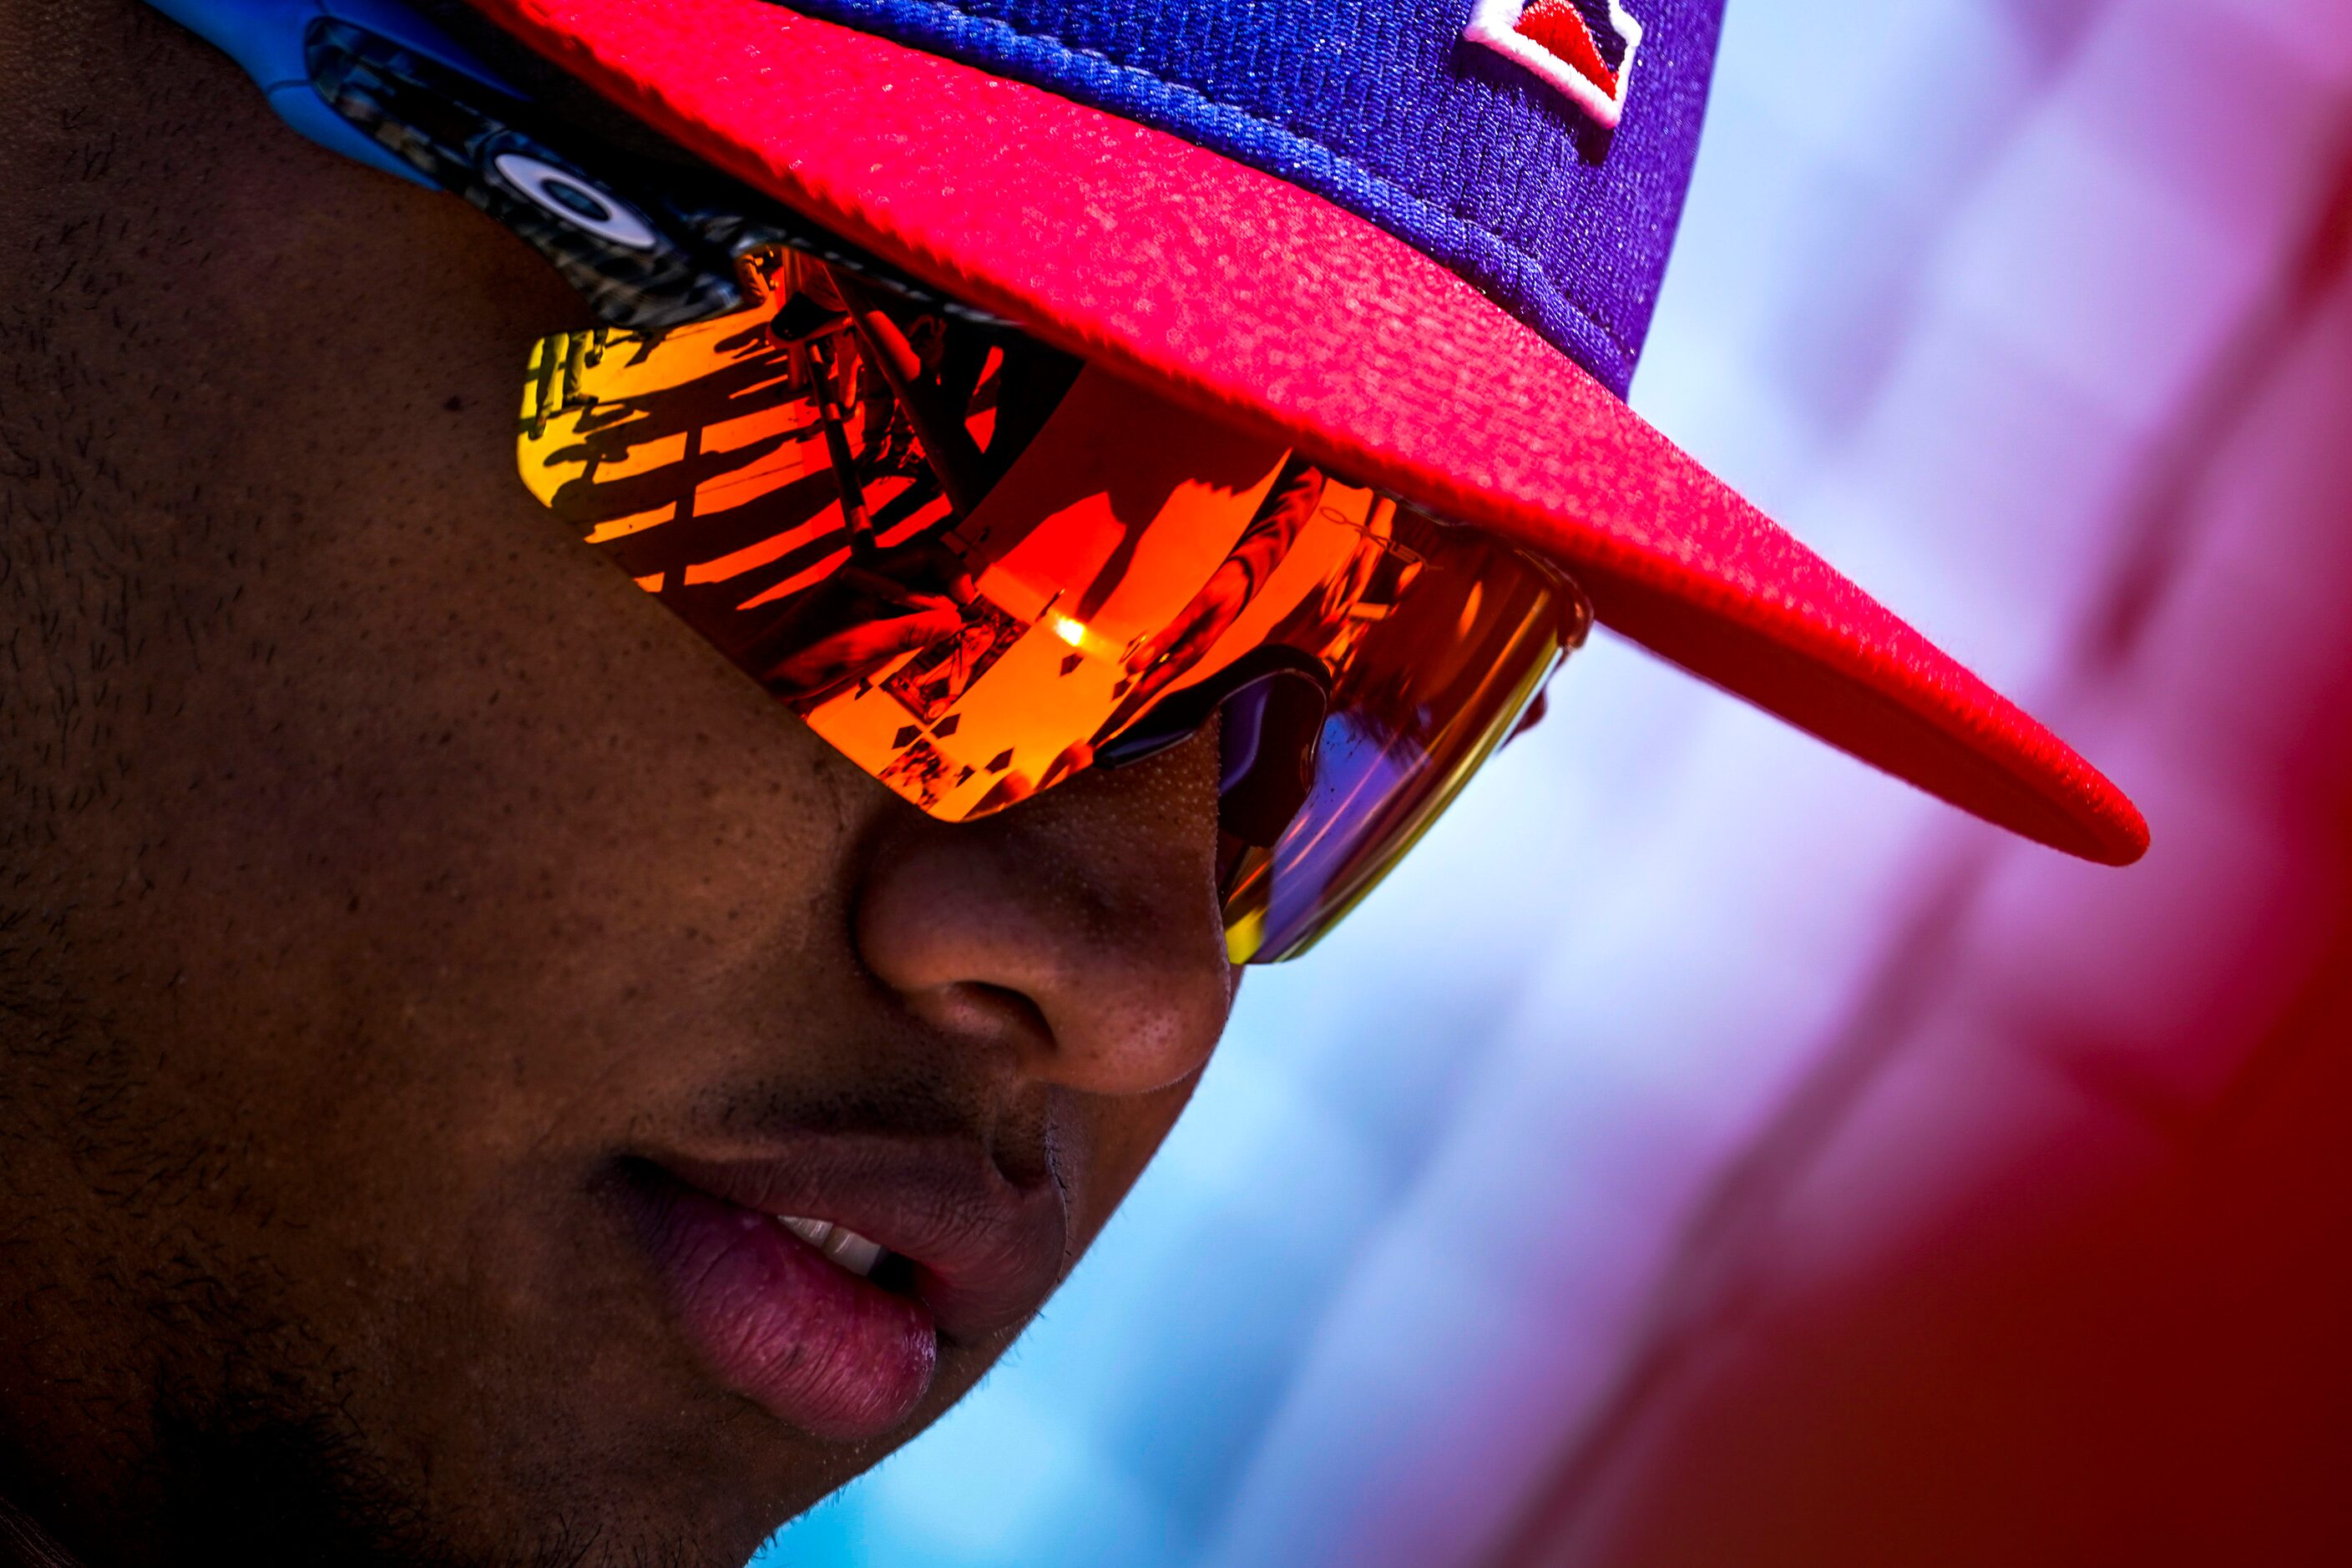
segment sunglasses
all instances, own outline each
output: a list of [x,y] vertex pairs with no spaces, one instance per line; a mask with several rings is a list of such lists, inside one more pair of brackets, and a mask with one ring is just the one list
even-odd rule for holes
[[1544,683],[1590,629],[1590,607],[1567,577],[1507,545],[1347,479],[1282,443],[1200,416],[950,297],[723,176],[559,124],[502,74],[407,13],[345,3],[301,27],[301,100],[272,91],[282,114],[319,140],[467,199],[535,246],[586,298],[604,325],[537,343],[520,398],[518,463],[530,493],[856,765],[910,805],[944,822],[982,818],[1092,770],[1128,767],[1214,727],[1219,754],[1218,873],[1232,960],[1270,963],[1302,953],[1392,869],[1495,749],[1538,713]]

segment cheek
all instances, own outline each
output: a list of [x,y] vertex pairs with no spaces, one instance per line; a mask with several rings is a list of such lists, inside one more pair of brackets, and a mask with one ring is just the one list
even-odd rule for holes
[[[125,307],[213,322],[175,363],[204,366],[204,398],[154,403],[181,437],[124,453],[158,587],[131,610],[137,662],[119,678],[145,689],[120,713],[121,751],[139,762],[76,859],[140,889],[104,934],[107,992],[153,1004],[137,1036],[175,1044],[168,1084],[183,1125],[269,1147],[268,1182],[327,1233],[448,1231],[451,1212],[544,1151],[577,1155],[761,1036],[721,1013],[758,978],[789,968],[818,994],[841,969],[845,869],[874,788],[530,499],[515,470],[513,418],[530,339],[579,309],[549,268],[467,207],[329,160],[316,181],[297,142],[286,164],[219,194],[222,243],[235,261]],[[289,279],[232,301],[237,279]],[[286,222],[291,188],[310,222]]]

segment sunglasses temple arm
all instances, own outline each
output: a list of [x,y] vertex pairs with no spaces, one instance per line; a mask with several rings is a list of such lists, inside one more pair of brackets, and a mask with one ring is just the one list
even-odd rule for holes
[[925,457],[957,516],[969,516],[986,491],[982,454],[960,417],[945,406],[927,381],[921,361],[901,331],[863,284],[840,269],[835,269],[834,283],[850,311],[859,340],[906,412]]

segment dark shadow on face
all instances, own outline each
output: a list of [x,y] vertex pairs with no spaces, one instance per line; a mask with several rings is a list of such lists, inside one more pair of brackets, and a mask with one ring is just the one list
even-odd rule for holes
[[[859,773],[520,489],[511,421],[532,340],[589,323],[540,259],[469,208],[331,158],[281,129],[229,65],[142,8],[6,0],[0,33],[0,275],[26,283],[0,302],[0,1463],[11,1497],[91,1562],[739,1563],[774,1528],[923,1427],[982,1374],[1116,1207],[1189,1097],[1232,1001],[1214,882],[1214,735],[961,826],[931,821]],[[911,1260],[872,1285],[778,1243],[774,1210],[889,1229]],[[938,1331],[921,1354],[890,1335],[917,1298]],[[741,524],[768,538],[821,484]],[[640,574],[677,567],[649,538]]]

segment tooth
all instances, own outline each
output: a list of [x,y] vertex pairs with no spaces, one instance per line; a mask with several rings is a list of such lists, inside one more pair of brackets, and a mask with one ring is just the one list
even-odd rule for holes
[[843,1268],[862,1278],[869,1276],[887,1249],[855,1232],[828,1222],[790,1215],[776,1215],[777,1222],[824,1253]]
[[778,1215],[778,1219],[785,1227],[813,1246],[823,1247],[835,1228],[832,1223],[794,1216]]
[[821,1245],[821,1248],[842,1268],[861,1278],[869,1276],[885,1251],[878,1244],[845,1228],[836,1228],[833,1236]]

